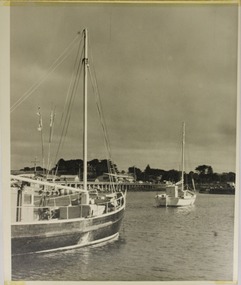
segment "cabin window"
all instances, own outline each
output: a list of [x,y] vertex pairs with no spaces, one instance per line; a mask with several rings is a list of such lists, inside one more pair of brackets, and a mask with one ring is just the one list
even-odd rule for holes
[[24,197],[24,204],[32,204],[32,195],[29,194],[25,194]]

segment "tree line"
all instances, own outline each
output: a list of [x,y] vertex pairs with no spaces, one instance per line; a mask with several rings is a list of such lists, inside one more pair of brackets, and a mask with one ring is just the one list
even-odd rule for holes
[[[132,166],[128,168],[128,174],[133,176],[134,180],[139,181],[156,183],[160,183],[166,181],[174,182],[178,182],[181,178],[181,171],[175,170],[176,169],[167,170],[151,168],[149,163],[143,171],[139,167]],[[219,173],[215,173],[212,167],[208,165],[200,165],[195,168],[195,170],[188,173],[184,173],[184,177],[185,183],[191,184],[193,179],[197,183],[203,184],[204,183],[216,183],[235,182],[235,172]],[[102,160],[96,159],[87,162],[87,173],[88,179],[94,179],[102,175],[111,171],[120,174],[126,174],[125,171],[119,171],[117,165],[111,161],[106,159]],[[58,162],[55,167],[48,172],[52,174],[67,175],[77,175],[81,178],[83,174],[83,160],[79,159],[65,160],[62,157]],[[43,169],[39,166],[34,168],[26,167],[20,170],[25,171],[34,171],[41,172]],[[47,170],[43,171],[46,172]]]
[[[186,184],[191,184],[193,179],[197,183],[203,184],[206,183],[216,183],[235,182],[235,172],[221,173],[215,173],[210,165],[201,165],[196,167],[194,171],[190,171],[189,173],[184,173],[184,179]],[[128,171],[133,174],[136,178],[136,180],[139,180],[153,182],[161,182],[165,181],[176,182],[180,181],[181,177],[181,171],[175,170],[176,169],[166,170],[152,168],[148,164],[143,172],[139,168],[133,167],[129,167]]]

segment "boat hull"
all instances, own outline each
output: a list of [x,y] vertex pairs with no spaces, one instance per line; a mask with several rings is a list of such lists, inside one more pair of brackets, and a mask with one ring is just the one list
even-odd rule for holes
[[180,207],[189,206],[193,205],[196,199],[196,195],[195,194],[191,197],[184,197],[186,198],[178,197],[171,197],[165,196],[165,197],[157,195],[155,198],[155,203],[157,207]]
[[108,213],[99,217],[81,218],[69,220],[60,220],[45,222],[18,224],[14,224],[11,226],[12,236],[12,255],[27,254],[39,252],[45,252],[59,250],[63,250],[77,247],[81,247],[109,240],[117,236],[119,231],[124,214],[124,207],[122,207],[117,211]]

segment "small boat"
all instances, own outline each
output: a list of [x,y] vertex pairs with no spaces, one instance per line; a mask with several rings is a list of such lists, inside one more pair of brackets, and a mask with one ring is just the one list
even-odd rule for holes
[[108,241],[118,237],[121,224],[124,214],[126,202],[126,192],[122,192],[112,183],[109,191],[101,192],[96,189],[88,189],[87,180],[87,69],[89,65],[87,54],[87,29],[83,30],[84,40],[84,57],[81,62],[84,69],[84,114],[83,133],[84,137],[83,158],[83,182],[82,186],[77,187],[72,187],[58,181],[50,181],[45,178],[32,178],[15,175],[11,175],[11,178],[14,182],[11,188],[12,217],[11,226],[11,241],[12,255],[31,254],[36,253],[70,249],[86,246]]
[[158,193],[155,197],[155,205],[158,207],[177,207],[188,206],[193,205],[196,199],[195,186],[193,182],[194,187],[194,191],[191,190],[186,188],[184,184],[184,157],[185,135],[185,123],[183,123],[183,129],[182,150],[182,176],[181,181],[178,182],[174,184],[170,184],[166,186],[165,191]]
[[229,194],[234,195],[235,193],[235,183],[231,182],[226,182],[228,183],[219,183],[213,184],[206,188],[199,191],[199,193],[216,194]]

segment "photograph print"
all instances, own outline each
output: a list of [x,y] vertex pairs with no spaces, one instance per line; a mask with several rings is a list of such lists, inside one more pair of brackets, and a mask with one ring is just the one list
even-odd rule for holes
[[16,5],[10,7],[10,185],[9,189],[10,209],[9,257],[12,281],[161,281],[215,281],[224,282],[237,280],[237,191],[237,159],[238,49],[238,4],[165,4],[63,3],[47,5]]

